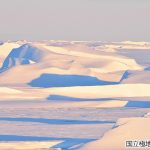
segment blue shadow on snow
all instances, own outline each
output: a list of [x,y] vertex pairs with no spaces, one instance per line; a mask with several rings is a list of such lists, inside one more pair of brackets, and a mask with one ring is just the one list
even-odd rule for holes
[[41,87],[45,88],[52,87],[63,87],[80,86],[87,86],[104,85],[109,85],[118,84],[118,82],[109,82],[97,79],[96,77],[87,76],[79,75],[66,75],[50,74],[42,74],[41,76],[33,80],[29,83],[28,84],[33,87]]
[[113,121],[108,121],[110,120],[106,121],[108,120],[104,121],[106,120],[102,121],[99,121],[95,120],[97,121],[91,120],[93,121],[85,120],[71,120],[57,119],[53,119],[37,118],[14,118],[6,117],[2,117],[1,116],[0,121],[12,121],[23,122],[42,123],[51,124],[60,125],[71,124],[69,125],[73,124],[71,125],[76,124],[107,124],[116,123]]

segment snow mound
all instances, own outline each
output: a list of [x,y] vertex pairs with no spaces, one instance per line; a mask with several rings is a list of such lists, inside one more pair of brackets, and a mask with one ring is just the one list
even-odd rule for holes
[[16,150],[22,150],[26,149],[30,150],[28,149],[33,150],[41,150],[39,149],[43,150],[41,149],[50,150],[61,150],[61,147],[60,149],[56,148],[51,148],[49,147],[53,147],[53,146],[58,144],[62,142],[63,141],[28,141],[22,142],[23,141],[19,142],[0,142],[0,144],[1,150],[7,150],[5,149],[9,150],[7,149]]
[[149,79],[150,75],[150,71],[144,70],[142,71],[126,71],[123,76],[121,80],[121,84],[122,83],[128,84],[126,83],[130,84],[129,83],[131,84],[136,83],[141,83],[150,84],[150,77]]
[[1,93],[5,94],[3,93],[10,94],[17,94],[24,93],[22,91],[15,89],[4,87],[0,87],[0,93],[3,94]]
[[60,95],[72,97],[81,98],[106,98],[123,97],[149,97],[150,95],[150,85],[148,84],[117,84],[119,85],[114,85],[96,86],[87,86],[81,87],[83,86],[71,87],[63,87],[53,88],[43,89],[43,92],[49,92],[54,95]]
[[[81,150],[101,150],[99,149],[106,150],[129,150],[134,148],[132,147],[126,147],[126,145],[128,142],[129,141],[148,141],[150,138],[150,132],[148,132],[150,129],[150,125],[149,127],[150,121],[150,119],[148,118],[144,118],[141,117],[137,118],[125,118],[119,119],[117,123],[116,124],[115,128],[114,128],[106,133],[102,138],[102,139],[89,143],[82,147]],[[140,147],[140,146],[136,148],[142,149],[144,148]],[[148,150],[150,148],[146,147],[144,149]]]

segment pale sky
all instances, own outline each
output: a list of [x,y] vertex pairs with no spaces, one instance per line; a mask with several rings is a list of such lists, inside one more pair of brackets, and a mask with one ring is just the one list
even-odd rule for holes
[[0,0],[0,40],[16,40],[20,39],[33,40],[46,40],[50,39],[59,40],[87,40],[110,41],[122,41],[126,40],[139,41],[150,41],[150,0]]

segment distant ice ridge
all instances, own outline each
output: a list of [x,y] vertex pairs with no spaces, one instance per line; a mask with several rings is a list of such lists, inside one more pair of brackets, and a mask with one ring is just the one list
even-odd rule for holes
[[[92,42],[84,41],[60,41],[50,40],[52,41],[30,42],[24,41],[20,41],[4,43],[0,46],[0,61],[2,65],[1,70],[0,81],[2,85],[11,84],[27,84],[36,79],[41,77],[44,74],[51,75],[55,74],[56,75],[68,76],[72,77],[77,75],[87,77],[96,78],[104,83],[120,83],[120,81],[123,83],[129,81],[131,81],[127,83],[132,83],[131,80],[125,79],[124,78],[126,72],[137,71],[141,72],[150,65],[140,64],[138,61],[139,57],[136,56],[132,58],[132,55],[130,58],[130,51],[129,56],[125,55],[126,53],[121,52],[120,49],[128,48],[132,48],[131,52],[136,51],[136,47],[142,47],[148,52],[149,43],[121,42],[104,42],[90,41]],[[18,77],[22,75],[22,80]],[[140,81],[141,83],[143,79],[141,77]],[[111,48],[115,51],[110,51]],[[26,72],[27,74],[23,73]],[[106,85],[102,84],[100,85]]]
[[21,47],[13,49],[12,50],[6,58],[1,69],[2,70],[3,70],[13,67],[17,65],[22,65],[39,62],[42,58],[42,54],[41,50],[38,50],[40,49],[34,47],[29,44],[25,44],[21,46]]

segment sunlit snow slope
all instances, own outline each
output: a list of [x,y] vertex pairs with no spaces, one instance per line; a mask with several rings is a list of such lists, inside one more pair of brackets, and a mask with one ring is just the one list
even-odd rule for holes
[[[73,41],[51,41],[32,42],[28,41],[13,41],[5,42],[0,44],[0,126],[0,149],[16,148],[21,149],[20,144],[26,145],[29,149],[34,147],[41,148],[75,149],[94,150],[98,149],[119,150],[124,149],[123,140],[142,138],[149,139],[149,135],[145,130],[149,130],[148,124],[150,125],[149,117],[143,117],[146,113],[150,112],[150,42],[133,42],[129,41],[121,42],[95,42]],[[126,131],[132,130],[130,134]],[[9,124],[13,124],[11,128]],[[138,108],[138,114],[136,110]],[[110,142],[106,145],[109,140]]]

